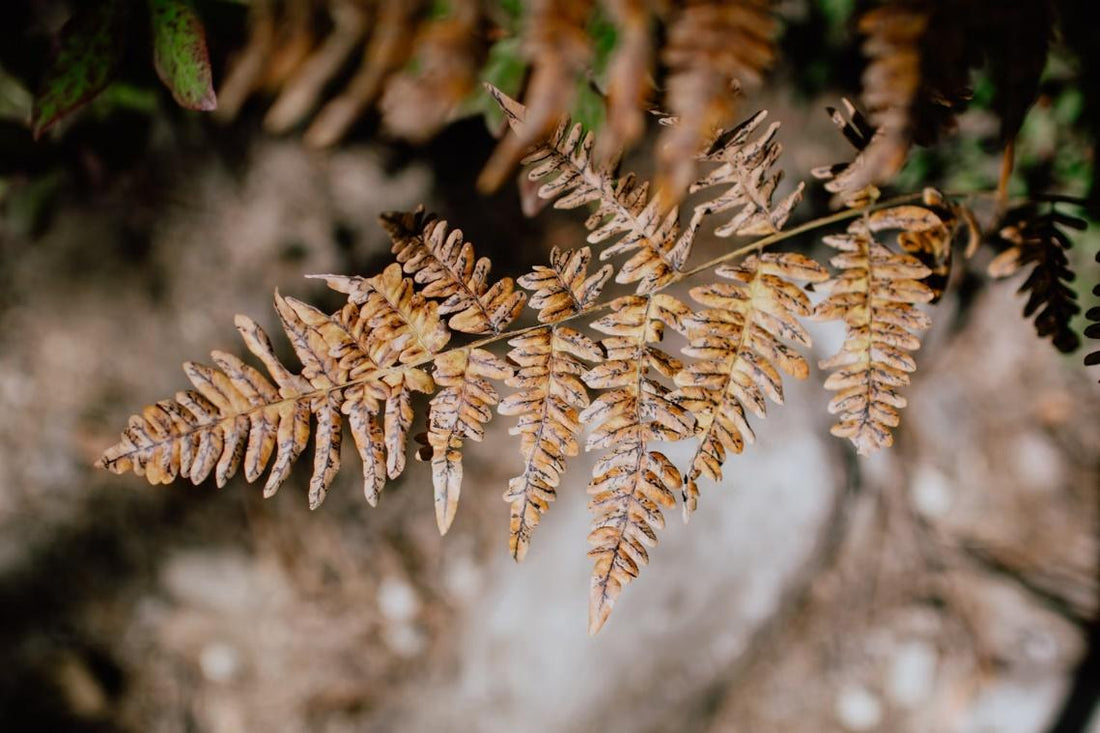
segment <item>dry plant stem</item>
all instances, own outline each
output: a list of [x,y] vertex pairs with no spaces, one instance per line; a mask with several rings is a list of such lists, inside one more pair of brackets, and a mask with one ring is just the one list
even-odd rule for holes
[[[544,328],[582,319],[610,308],[616,299],[600,302],[555,320],[518,329],[504,331],[478,339],[470,343],[423,356],[402,364],[370,372],[349,381],[322,389],[303,391],[298,395],[274,401],[234,414],[220,416],[219,421],[246,415],[283,404],[330,395],[394,374],[431,363],[453,352],[473,350]],[[767,247],[819,229],[882,209],[920,200],[923,194],[915,193],[882,200],[870,206],[843,210],[770,235],[711,259],[691,268],[673,274],[667,283],[651,291],[650,295],[663,291],[675,284],[720,265],[762,250]],[[1088,202],[1081,198],[1061,195],[1038,195],[1028,200],[1065,203],[1086,206]],[[946,198],[979,197],[996,197],[997,191],[946,193]],[[206,429],[209,424],[201,424],[172,437],[184,437]]]

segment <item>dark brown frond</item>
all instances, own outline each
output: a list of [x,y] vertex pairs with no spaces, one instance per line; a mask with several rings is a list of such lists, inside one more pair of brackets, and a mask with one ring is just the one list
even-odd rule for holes
[[733,121],[736,93],[758,86],[776,56],[774,37],[778,24],[770,12],[768,0],[685,0],[671,23],[661,59],[669,69],[665,104],[678,119],[678,124],[664,128],[658,147],[659,178],[658,185],[666,207],[680,200],[695,175],[695,160],[717,133]]
[[993,108],[1001,119],[1001,139],[1004,144],[1010,143],[1019,131],[1025,115],[1037,96],[1040,79],[1047,60],[1048,48],[1052,38],[1054,14],[1050,0],[1019,0],[1015,2],[988,2],[983,4],[983,12],[977,27],[982,34],[994,88]]
[[1033,266],[1018,292],[1029,294],[1023,311],[1026,318],[1034,317],[1035,328],[1040,337],[1050,337],[1055,347],[1063,353],[1074,352],[1080,345],[1079,335],[1070,327],[1070,320],[1080,312],[1076,294],[1068,285],[1075,279],[1066,255],[1072,243],[1060,227],[1082,230],[1087,226],[1085,221],[1056,211],[1052,205],[1046,214],[1040,214],[1036,206],[1029,205],[1007,212],[994,244],[1003,250],[989,265],[990,276],[1001,278],[1010,276],[1027,266]]

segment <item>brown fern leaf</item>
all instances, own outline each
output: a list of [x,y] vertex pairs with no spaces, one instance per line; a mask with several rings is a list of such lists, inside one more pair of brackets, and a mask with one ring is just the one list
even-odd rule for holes
[[941,131],[953,125],[955,112],[964,106],[970,95],[968,87],[969,68],[980,62],[980,47],[971,42],[970,29],[964,18],[957,17],[954,4],[928,0],[896,0],[866,12],[860,19],[859,29],[867,38],[863,48],[870,61],[863,77],[863,99],[878,130],[863,153],[861,166],[850,168],[836,178],[839,188],[853,192],[889,179],[903,166],[912,143],[929,144],[935,141]]
[[746,418],[746,409],[762,419],[765,415],[766,397],[781,405],[783,398],[781,371],[801,380],[807,377],[810,369],[804,358],[784,342],[788,341],[807,348],[811,345],[810,336],[797,319],[813,313],[808,296],[791,280],[803,280],[817,283],[828,279],[828,272],[814,261],[796,253],[763,253],[736,265],[719,266],[715,274],[733,282],[692,288],[691,297],[706,308],[684,319],[689,342],[683,353],[696,359],[675,375],[675,401],[695,416],[698,443],[684,486],[684,517],[696,509],[698,493],[697,479],[702,475],[715,482],[722,480],[721,468],[729,452],[738,453],[755,438]]
[[736,91],[757,86],[776,55],[774,40],[777,22],[770,12],[768,0],[685,0],[669,28],[667,41],[661,57],[669,69],[666,102],[671,112],[679,118],[679,124],[664,128],[658,145],[658,186],[666,207],[680,200],[695,175],[695,159],[717,132],[732,123]]
[[[526,332],[510,340],[509,358],[519,369],[506,383],[518,391],[502,400],[498,409],[502,415],[519,415],[519,422],[509,433],[520,436],[524,467],[522,474],[510,480],[504,499],[511,504],[509,551],[518,562],[523,560],[529,548],[531,534],[556,494],[556,488],[565,469],[565,459],[578,454],[579,412],[589,406],[588,394],[579,376],[585,369],[583,361],[598,362],[603,358],[600,348],[582,333],[562,325],[551,325]],[[586,270],[592,255],[588,247],[570,252],[552,250],[550,267],[537,266],[534,272],[521,278],[518,283],[535,292],[530,301],[532,307],[538,309],[540,323],[554,322],[576,313],[594,303],[613,270],[608,264],[589,277]]]
[[518,316],[526,301],[526,294],[515,290],[512,278],[503,278],[490,286],[488,278],[491,264],[488,258],[475,259],[473,244],[464,241],[461,230],[455,229],[448,233],[446,222],[435,219],[434,215],[425,215],[422,206],[413,212],[390,212],[382,215],[381,221],[393,241],[393,251],[407,274],[415,275],[416,282],[421,285],[423,297],[440,300],[439,314],[450,315],[449,324],[452,329],[469,334],[498,334]]
[[417,69],[401,71],[389,81],[380,103],[386,125],[391,132],[413,142],[423,142],[429,139],[451,119],[460,105],[473,89],[487,52],[485,38],[480,28],[483,20],[479,0],[450,0],[448,16],[424,23],[414,41]]
[[1052,205],[1047,214],[1041,214],[1033,204],[1009,210],[993,244],[1005,249],[989,264],[989,275],[1000,278],[1011,276],[1025,266],[1033,266],[1018,292],[1029,294],[1024,310],[1025,319],[1034,316],[1035,329],[1040,337],[1050,337],[1055,347],[1063,353],[1071,353],[1080,346],[1080,338],[1070,325],[1071,319],[1080,312],[1076,294],[1067,284],[1075,279],[1065,253],[1073,244],[1060,227],[1084,230],[1087,225],[1085,221],[1056,211]]
[[830,263],[843,272],[819,287],[830,294],[814,311],[815,320],[843,320],[847,328],[846,340],[837,355],[820,362],[820,368],[834,370],[826,381],[825,388],[839,392],[829,403],[829,411],[840,416],[831,431],[834,436],[848,438],[862,456],[893,444],[891,429],[899,424],[898,410],[907,404],[897,389],[908,384],[916,363],[907,352],[919,348],[920,342],[914,332],[928,328],[931,320],[915,306],[932,300],[932,290],[921,282],[931,271],[911,255],[894,253],[874,237],[885,230],[929,231],[943,224],[931,210],[916,206],[899,206],[874,212],[852,222],[845,234],[825,236],[825,243],[841,252]]
[[[599,256],[603,260],[627,251],[635,253],[619,270],[615,281],[622,283],[638,282],[637,293],[643,294],[667,285],[686,262],[692,242],[692,236],[680,237],[676,210],[663,214],[656,199],[649,200],[647,182],[638,183],[631,174],[617,179],[614,174],[617,161],[595,162],[592,153],[594,135],[585,133],[580,125],[563,119],[552,137],[522,160],[523,164],[531,166],[528,179],[543,182],[536,192],[540,199],[554,201],[555,208],[570,209],[596,203],[597,209],[586,221],[589,243],[613,242]],[[497,101],[511,125],[520,125],[526,112],[523,106],[489,84],[488,90]]]
[[593,0],[531,0],[525,20],[523,50],[531,65],[531,73],[524,97],[530,104],[519,124],[509,124],[511,131],[505,135],[487,163],[478,180],[478,188],[483,191],[492,191],[499,188],[528,148],[542,140],[568,111],[573,99],[577,80],[587,70],[591,57],[591,45],[586,27],[593,8]]
[[905,252],[913,255],[930,270],[930,275],[922,281],[934,292],[930,304],[935,304],[941,299],[948,285],[952,266],[954,240],[958,231],[965,230],[967,234],[965,256],[969,258],[981,244],[982,234],[974,214],[968,207],[948,199],[935,189],[927,187],[922,193],[922,205],[934,214],[939,222],[929,219],[927,227],[918,226],[899,233],[897,239],[900,248]]
[[484,426],[492,417],[491,407],[499,402],[499,395],[488,379],[503,380],[513,375],[512,367],[498,357],[482,349],[460,349],[444,353],[435,360],[434,381],[444,388],[432,398],[426,441],[431,450],[431,464],[435,495],[435,513],[440,534],[445,534],[453,522],[457,510],[463,473],[461,451],[464,438],[480,442],[484,436]]
[[651,376],[652,371],[670,380],[683,368],[680,362],[653,345],[661,340],[666,324],[681,332],[690,309],[669,295],[657,294],[646,296],[628,296],[613,302],[611,313],[595,321],[591,328],[609,335],[600,342],[608,355],[605,361],[584,372],[583,382],[602,393],[580,414],[580,423],[594,425],[585,449],[607,451],[596,463],[588,490],[593,518],[589,556],[594,559],[589,605],[589,634],[595,634],[603,625],[624,585],[636,577],[648,560],[647,546],[656,545],[656,529],[665,526],[661,509],[675,504],[673,492],[683,484],[677,468],[661,453],[649,449],[652,441],[679,440],[693,433],[694,421],[690,413],[671,399],[668,388]]
[[722,135],[698,159],[721,164],[689,188],[690,193],[718,186],[728,186],[716,196],[696,206],[688,230],[694,232],[705,216],[736,211],[733,217],[718,227],[715,233],[720,237],[739,236],[765,236],[781,230],[793,209],[802,199],[804,186],[802,182],[777,204],[772,205],[772,197],[783,175],[782,171],[771,173],[771,169],[781,155],[782,146],[774,139],[781,123],[773,123],[756,139],[750,138],[768,114],[761,111]]

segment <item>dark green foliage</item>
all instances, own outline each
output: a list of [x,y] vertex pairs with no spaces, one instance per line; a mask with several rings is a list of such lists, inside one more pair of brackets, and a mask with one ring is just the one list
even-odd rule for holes
[[176,101],[185,108],[207,111],[216,109],[216,98],[212,84],[211,69],[207,49],[204,28],[190,0],[149,0],[154,50],[154,64],[159,77],[171,91]]
[[122,54],[128,4],[122,0],[107,0],[103,2],[85,5],[66,25],[61,34],[58,50],[49,66],[35,100],[32,115],[33,134],[37,138],[56,122],[88,102],[101,92],[111,80]]

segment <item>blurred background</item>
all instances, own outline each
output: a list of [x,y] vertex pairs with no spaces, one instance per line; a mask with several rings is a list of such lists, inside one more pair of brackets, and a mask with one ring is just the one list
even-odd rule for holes
[[[207,484],[158,487],[91,468],[132,412],[185,386],[178,364],[219,349],[241,353],[232,315],[243,312],[275,332],[274,290],[334,309],[339,301],[305,273],[376,273],[390,258],[378,213],[425,204],[465,232],[500,273],[519,276],[556,246],[576,247],[585,237],[582,213],[547,210],[525,219],[516,185],[486,197],[473,184],[496,143],[485,97],[473,91],[438,134],[416,145],[385,132],[376,109],[366,105],[334,144],[320,150],[306,141],[313,113],[353,75],[364,37],[352,34],[296,120],[272,131],[273,89],[226,90],[258,34],[255,7],[222,0],[196,2],[222,107],[212,115],[181,108],[156,76],[147,43],[129,42],[107,90],[35,141],[27,121],[55,38],[76,3],[17,0],[0,9],[0,729],[7,731],[1019,731],[1100,729],[1092,704],[1100,687],[1098,625],[1100,540],[1100,395],[1096,374],[1036,337],[1014,280],[993,283],[983,271],[993,253],[956,259],[948,295],[935,306],[894,448],[864,461],[830,434],[821,374],[790,387],[787,404],[757,423],[757,444],[729,462],[724,486],[704,488],[700,509],[686,526],[673,511],[649,566],[624,592],[607,627],[593,640],[584,633],[588,583],[586,485],[592,458],[576,458],[522,566],[507,555],[508,509],[500,496],[522,461],[505,419],[492,421],[485,443],[468,445],[462,506],[448,536],[437,535],[428,469],[414,464],[373,510],[364,503],[355,470],[344,470],[320,510],[307,510],[305,464],[272,500],[239,478],[220,491]],[[781,2],[782,58],[765,88],[741,105],[780,121],[788,190],[810,170],[851,156],[823,109],[858,91],[861,67],[852,0]],[[1087,194],[1094,170],[1086,62],[1059,42],[1021,135],[1012,193]],[[900,192],[931,185],[964,191],[995,188],[1000,162],[987,82],[978,74],[972,106],[956,134],[934,150],[918,150],[894,184]],[[1081,304],[1094,306],[1099,234],[1091,227],[1069,252]],[[525,72],[515,41],[494,45],[481,77],[518,88]],[[340,42],[346,3],[312,4],[310,49]],[[797,221],[827,213],[830,197],[811,181]],[[815,325],[815,358],[835,352],[843,333]],[[599,98],[583,93],[573,111],[589,124],[600,125]],[[649,175],[652,131],[624,167]],[[733,245],[711,237],[699,243],[699,261]],[[812,236],[793,245],[822,255]],[[668,455],[683,462],[689,448],[677,444]]]

